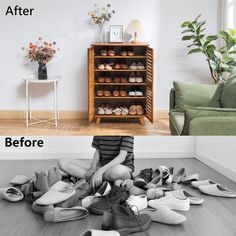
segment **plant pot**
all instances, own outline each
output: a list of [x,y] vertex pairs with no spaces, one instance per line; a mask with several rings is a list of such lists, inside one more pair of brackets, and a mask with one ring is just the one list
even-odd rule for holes
[[47,80],[47,69],[46,64],[40,63],[39,62],[38,75],[38,79],[41,80]]

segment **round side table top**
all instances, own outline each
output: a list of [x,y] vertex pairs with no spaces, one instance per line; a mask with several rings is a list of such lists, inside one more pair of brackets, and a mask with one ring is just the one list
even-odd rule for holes
[[61,76],[59,75],[50,75],[49,74],[48,79],[44,80],[40,80],[35,76],[33,75],[26,78],[23,78],[24,81],[30,83],[49,83],[56,82],[60,80],[61,80]]

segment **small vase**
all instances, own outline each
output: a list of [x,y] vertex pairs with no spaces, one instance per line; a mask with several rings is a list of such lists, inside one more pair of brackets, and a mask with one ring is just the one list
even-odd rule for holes
[[105,35],[104,24],[100,24],[98,25],[99,29],[99,42],[105,42]]
[[46,64],[40,63],[39,62],[38,75],[38,79],[41,80],[47,80],[47,69]]

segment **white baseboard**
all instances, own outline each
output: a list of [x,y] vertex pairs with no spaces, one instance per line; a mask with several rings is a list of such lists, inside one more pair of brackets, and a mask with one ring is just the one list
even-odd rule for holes
[[[52,159],[70,158],[85,159],[92,159],[93,157],[93,152],[77,152],[74,150],[69,150],[71,151],[65,150],[66,151],[60,150],[60,152],[59,152],[55,150],[50,150],[52,151],[42,152],[44,151],[38,152],[25,152],[17,153],[1,152],[0,159],[1,160],[28,160],[41,159],[45,160]],[[178,152],[180,151],[174,152],[150,152],[150,149],[149,151],[135,152],[135,158],[137,159],[158,158],[194,158],[194,153],[192,152]]]
[[214,169],[222,174],[233,181],[236,182],[236,171],[233,170],[225,166],[224,167],[224,163],[217,161],[215,159],[210,156],[203,153],[196,153],[195,155],[196,159],[200,161]]

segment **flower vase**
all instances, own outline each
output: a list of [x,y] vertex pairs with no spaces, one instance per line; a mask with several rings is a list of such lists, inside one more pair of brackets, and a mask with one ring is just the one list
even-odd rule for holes
[[47,80],[47,69],[46,64],[40,63],[39,62],[38,73],[38,79],[41,80]]
[[104,24],[100,24],[98,25],[99,29],[99,42],[105,42],[105,31]]

